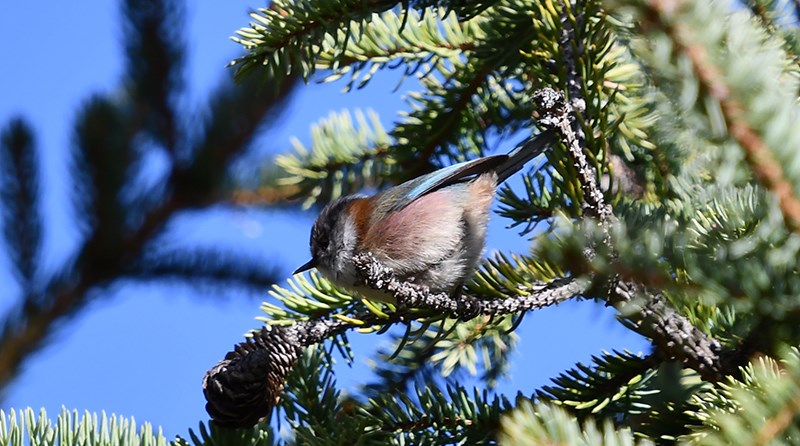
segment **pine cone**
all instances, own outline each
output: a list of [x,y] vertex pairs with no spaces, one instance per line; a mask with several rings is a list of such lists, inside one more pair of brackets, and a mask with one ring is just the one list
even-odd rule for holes
[[272,409],[278,402],[288,374],[297,360],[302,348],[294,330],[288,327],[272,327],[266,326],[252,338],[239,344],[218,363],[205,374],[203,381],[204,394],[207,401],[206,411],[217,425],[233,428],[249,428],[270,415]]

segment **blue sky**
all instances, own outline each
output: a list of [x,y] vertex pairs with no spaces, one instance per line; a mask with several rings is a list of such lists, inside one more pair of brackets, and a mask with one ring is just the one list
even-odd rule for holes
[[[97,298],[76,317],[55,327],[47,346],[31,357],[0,403],[0,408],[45,407],[52,418],[62,408],[114,413],[162,426],[168,439],[207,419],[200,384],[203,373],[249,330],[258,327],[259,302],[269,296],[211,295],[206,291],[174,284],[126,282],[112,289],[97,291]],[[46,272],[65,259],[77,246],[76,231],[69,223],[68,190],[65,162],[76,111],[92,92],[113,94],[122,74],[121,27],[117,3],[108,1],[86,0],[79,2],[9,2],[0,16],[0,59],[5,62],[0,74],[0,126],[14,115],[23,115],[35,129],[44,170],[42,208],[47,221],[41,268]],[[513,395],[518,390],[529,393],[578,361],[586,362],[604,349],[647,351],[647,343],[615,322],[612,311],[590,302],[572,302],[529,314],[517,332],[521,338],[509,379],[501,382],[499,390]],[[175,245],[218,247],[259,257],[281,267],[285,275],[308,258],[308,232],[314,216],[297,212],[285,214],[245,209],[216,208],[180,216],[171,228]],[[390,128],[398,110],[405,108],[401,90],[393,93],[397,74],[381,73],[366,90],[342,95],[343,84],[311,84],[295,94],[279,120],[256,141],[253,151],[261,155],[289,150],[291,135],[308,142],[310,125],[333,111],[374,108],[386,127]],[[209,93],[227,73],[224,65],[239,53],[239,47],[227,37],[248,21],[247,10],[261,5],[255,1],[229,0],[222,2],[190,2],[186,9],[186,40],[188,44],[187,90],[181,101],[190,109],[201,110]],[[354,368],[339,367],[337,378],[342,387],[353,390],[370,379],[365,355],[387,340],[378,336],[351,334],[357,356]],[[490,227],[488,249],[525,251],[527,243],[503,227],[506,223],[495,217]],[[0,254],[0,283],[9,284],[0,289],[0,310],[10,306],[16,291],[7,272],[8,260]]]

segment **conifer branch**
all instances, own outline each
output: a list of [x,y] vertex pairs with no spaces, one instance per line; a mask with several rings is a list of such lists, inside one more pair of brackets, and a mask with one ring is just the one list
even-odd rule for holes
[[[393,363],[396,359],[390,359],[390,351],[381,353],[381,358],[389,363],[387,367],[379,365],[376,370],[376,374],[380,377],[380,382],[368,384],[366,388],[371,395],[378,395],[386,393],[391,394],[402,392],[408,388],[410,382],[414,382],[421,379],[428,380],[431,374],[430,359],[436,354],[435,341],[426,339],[423,345],[419,346],[419,341],[403,345],[396,344],[391,348],[395,349],[393,354],[401,355],[410,352],[412,357],[404,359],[401,370]],[[402,351],[398,353],[397,349],[402,347]]]
[[[770,444],[782,435],[791,425],[800,412],[800,394],[795,394],[790,400],[786,402],[774,416],[766,419],[764,424],[755,436],[755,445],[766,445]],[[798,384],[795,381],[795,386]]]
[[167,280],[174,280],[194,286],[218,285],[222,288],[227,287],[235,287],[245,290],[250,290],[256,295],[275,283],[279,273],[274,266],[264,265],[264,261],[254,256],[250,257],[214,249],[186,249],[184,250],[142,253],[138,261],[128,267],[124,277],[138,281]]
[[[639,331],[653,341],[661,354],[672,360],[680,360],[706,378],[715,381],[720,379],[725,368],[722,362],[721,347],[718,341],[704,334],[665,302],[657,293],[646,291],[640,285],[615,277],[611,281],[609,301],[632,321]],[[600,188],[596,171],[587,161],[584,152],[585,142],[575,113],[582,111],[584,103],[577,86],[582,84],[574,77],[578,75],[570,58],[576,56],[572,50],[564,50],[564,56],[568,69],[567,85],[571,95],[569,104],[565,99],[564,95],[551,89],[543,89],[536,92],[533,99],[537,104],[540,125],[557,129],[576,169],[583,194],[583,208],[586,215],[598,218],[604,237],[604,243],[611,248],[611,258],[617,257],[612,245],[610,227],[616,219],[610,204],[605,203],[604,194]],[[571,42],[579,42],[569,20],[563,17],[564,29],[561,45],[571,49]],[[644,305],[631,307],[634,296],[643,296],[645,301]],[[595,256],[595,248],[589,247],[584,251],[588,260]]]
[[[561,23],[559,40],[559,44],[566,73],[565,79],[567,96],[571,107],[581,112],[585,110],[585,99],[581,91],[582,79],[578,69],[578,59],[585,57],[583,41],[576,33],[584,28],[583,17],[583,12],[578,9],[576,0],[569,0],[562,3],[559,18]],[[569,122],[568,125],[575,125],[576,136],[580,143],[577,147],[583,147],[584,134],[576,122]]]
[[294,199],[303,198],[303,206],[307,207],[316,203],[326,204],[341,195],[356,193],[364,187],[380,187],[397,168],[392,161],[390,148],[392,144],[390,136],[384,129],[377,114],[369,109],[366,113],[356,109],[354,116],[349,112],[333,113],[312,126],[310,148],[295,142],[295,151],[289,154],[279,155],[266,172],[267,182],[294,192],[289,198]]
[[365,392],[373,397],[382,394],[401,394],[408,391],[412,383],[423,385],[434,380],[437,375],[455,381],[465,372],[475,377],[481,369],[480,379],[492,388],[499,377],[504,375],[508,367],[508,357],[514,350],[518,337],[513,331],[523,316],[513,314],[499,317],[483,315],[466,322],[455,319],[442,319],[434,322],[408,323],[403,334],[394,334],[392,343],[378,351],[378,361],[374,368],[378,381],[365,385]]
[[178,149],[177,144],[179,140],[179,123],[176,116],[176,101],[183,83],[181,77],[184,59],[184,47],[181,37],[180,23],[183,11],[179,2],[172,0],[153,1],[149,0],[125,0],[123,4],[123,12],[126,22],[126,70],[131,97],[134,101],[134,127],[147,129],[151,136],[157,141],[175,158]]
[[[364,284],[393,296],[398,305],[398,311],[390,316],[392,320],[382,319],[372,313],[356,319],[357,323],[341,320],[328,320],[324,319],[298,322],[291,326],[274,328],[303,334],[298,337],[300,345],[307,346],[357,326],[398,322],[410,316],[410,309],[427,309],[446,314],[453,318],[468,320],[480,314],[497,315],[522,312],[552,305],[588,291],[589,281],[567,277],[555,280],[528,295],[501,299],[482,299],[465,294],[454,296],[443,293],[432,293],[425,287],[397,280],[391,269],[383,265],[370,253],[362,253],[353,259]],[[721,370],[718,342],[706,336],[654,295],[644,307],[636,309],[631,319],[669,358],[683,361],[705,376],[718,378]],[[535,96],[540,115],[540,124],[557,129],[573,155],[585,191],[587,215],[598,216],[604,226],[610,226],[612,217],[610,206],[605,203],[595,172],[583,156],[582,147],[572,127],[574,120],[572,107],[567,104],[563,95],[551,89],[542,89]],[[636,285],[620,283],[611,299],[619,308],[632,309],[629,305],[640,290]],[[225,381],[224,370],[217,367],[208,372],[213,375],[223,373],[218,380]],[[235,389],[230,392],[220,392],[238,394]],[[275,389],[270,395],[277,394]],[[283,374],[288,374],[290,367]]]
[[[341,3],[329,2],[323,5],[306,2],[279,1],[250,14],[254,20],[249,27],[240,29],[235,39],[250,52],[231,63],[237,70],[237,76],[241,76],[258,66],[265,66],[273,75],[282,70],[306,78],[313,73],[315,66],[312,60],[315,56],[312,46],[320,44],[326,36],[333,35],[338,27],[349,26],[350,22],[364,22],[374,13],[382,12],[397,5],[396,1],[379,0],[367,3],[360,0],[347,0]],[[337,45],[346,45],[349,39],[349,35],[342,41],[336,41]]]
[[[463,70],[455,72],[453,78],[460,80],[460,88],[453,88],[447,91],[448,95],[444,103],[436,105],[441,108],[442,112],[435,115],[433,121],[425,124],[431,126],[425,134],[427,138],[423,141],[416,141],[397,131],[392,133],[397,139],[406,139],[422,144],[421,148],[414,150],[415,156],[409,158],[404,164],[410,178],[421,175],[429,165],[429,161],[435,154],[436,150],[451,140],[453,134],[461,123],[461,115],[470,107],[473,96],[485,85],[488,76],[492,71],[493,65],[487,63],[476,68],[463,67]],[[408,133],[415,126],[403,126],[404,133]],[[401,146],[400,153],[405,152]],[[461,78],[468,75],[466,79]]]
[[796,420],[800,410],[800,355],[796,347],[784,349],[776,358],[762,355],[740,369],[740,377],[730,377],[720,384],[697,394],[692,399],[692,415],[702,422],[702,426],[687,436],[695,444],[737,444],[746,445],[791,444],[797,438],[798,428]]
[[[721,347],[719,342],[703,333],[672,308],[657,294],[645,291],[640,285],[615,278],[610,282],[617,285],[610,287],[609,301],[631,320],[640,332],[652,340],[660,353],[666,355],[668,359],[679,360],[683,362],[706,378],[716,381],[721,377],[724,368],[721,356]],[[605,243],[610,246],[611,242],[610,226],[615,219],[610,205],[605,202],[593,167],[587,163],[578,137],[571,124],[576,121],[573,108],[567,103],[563,95],[551,89],[541,89],[535,96],[540,115],[540,124],[557,129],[575,164],[583,192],[585,213],[598,217],[603,230]],[[640,306],[630,307],[636,296],[644,297],[646,303]],[[595,249],[590,247],[584,251],[588,259],[595,257]],[[612,257],[615,256],[612,246]]]
[[[478,17],[463,22],[453,11],[426,9],[421,13],[414,10],[397,11],[388,10],[364,23],[351,22],[351,33],[359,36],[359,39],[350,39],[341,47],[332,43],[346,38],[347,31],[339,28],[336,39],[326,40],[321,51],[316,57],[316,69],[333,69],[333,74],[327,77],[325,81],[334,81],[348,74],[350,78],[346,88],[350,89],[358,80],[357,89],[365,86],[377,71],[389,67],[396,61],[401,61],[406,67],[403,73],[407,76],[417,72],[426,65],[433,67],[449,61],[457,61],[467,52],[475,49],[477,40],[484,34],[481,27],[483,20]],[[429,70],[426,75],[434,72]]]
[[1,201],[0,214],[5,235],[4,239],[9,249],[10,260],[17,266],[20,284],[25,293],[31,293],[41,241],[41,216],[38,208],[39,200],[39,178],[37,166],[38,156],[33,135],[28,124],[20,118],[14,118],[0,133],[0,197]]
[[463,320],[468,320],[480,314],[493,316],[515,313],[542,308],[562,302],[579,294],[587,288],[588,282],[571,278],[558,279],[534,291],[530,295],[497,299],[486,300],[465,294],[455,296],[444,293],[432,293],[426,287],[398,280],[391,269],[385,266],[369,253],[362,253],[354,256],[354,263],[361,274],[363,282],[374,289],[388,292],[396,299],[400,308],[421,308],[435,310]]
[[[78,410],[70,411],[62,406],[61,411],[47,413],[44,408],[38,409],[29,408],[23,409],[0,409],[0,444],[9,446],[85,444],[131,446],[163,446],[170,442],[169,436],[164,435],[160,427],[154,427],[151,423],[138,421],[116,415],[109,415],[104,411],[100,414],[86,411],[80,414]],[[186,441],[175,443],[188,446]],[[252,445],[261,444],[254,441]],[[200,442],[194,443],[199,446]]]
[[[144,216],[142,223],[129,232],[124,232],[122,208],[109,188],[98,188],[104,201],[104,215],[111,217],[109,227],[103,226],[92,232],[78,255],[77,271],[70,264],[38,293],[26,297],[19,313],[10,313],[3,322],[0,337],[0,389],[14,377],[25,358],[39,349],[50,334],[55,323],[74,314],[91,299],[93,291],[106,287],[115,280],[128,274],[132,263],[142,255],[145,249],[160,233],[173,216],[182,211],[210,205],[221,198],[219,190],[222,179],[219,170],[245,149],[266,115],[288,95],[294,85],[293,78],[289,78],[254,97],[250,88],[256,88],[254,84],[234,90],[230,87],[223,88],[213,101],[215,116],[208,124],[205,138],[188,167],[175,164],[166,181],[172,193]],[[108,159],[102,140],[89,140],[93,151],[101,160]],[[96,100],[97,109],[107,110],[108,101]],[[96,111],[92,115],[104,119],[122,119],[117,115],[104,117]],[[106,172],[106,176],[112,181],[121,180]],[[92,178],[99,186],[101,178],[96,176]]]
[[372,254],[364,253],[355,257],[354,262],[366,285],[393,295],[398,304],[398,311],[381,316],[369,312],[344,319],[318,319],[298,321],[290,325],[277,325],[266,327],[250,341],[240,344],[219,363],[207,372],[204,381],[205,394],[208,401],[207,410],[214,420],[224,426],[247,427],[269,415],[290,371],[296,361],[299,350],[286,350],[291,346],[296,349],[316,344],[350,329],[374,325],[388,326],[415,317],[413,309],[427,309],[459,319],[468,320],[480,314],[491,315],[511,314],[553,305],[578,295],[588,287],[588,282],[569,278],[554,281],[529,295],[504,299],[484,300],[469,295],[451,296],[444,293],[431,293],[426,287],[399,281],[391,270],[383,265]]
[[745,2],[748,8],[754,16],[758,18],[765,26],[770,32],[774,32],[779,25],[774,22],[771,12],[765,5],[760,3],[756,0],[749,0]]
[[545,386],[534,394],[536,399],[543,402],[559,404],[566,407],[580,419],[601,416],[605,418],[614,418],[623,414],[628,415],[629,408],[640,402],[638,392],[650,390],[645,386],[647,373],[662,364],[665,359],[652,354],[644,357],[627,352],[621,353],[616,351],[611,353],[605,352],[599,357],[593,356],[591,365],[578,364],[552,380],[556,386]]
[[720,342],[702,332],[687,319],[670,306],[660,294],[631,282],[619,281],[611,293],[610,297],[627,321],[631,321],[633,329],[651,340],[656,348],[656,352],[666,360],[680,361],[700,374],[703,378],[713,382],[719,381],[726,374],[734,373],[740,364],[726,364]]
[[289,186],[262,185],[253,190],[241,188],[234,189],[230,194],[229,200],[231,204],[239,206],[251,207],[260,206],[278,206],[286,204],[294,200],[298,196],[300,188]]
[[[413,73],[427,56],[435,61],[432,75],[420,77],[426,91],[413,97],[415,109],[391,134],[394,143],[384,146],[401,172],[382,175],[412,177],[438,165],[438,158],[454,159],[480,153],[487,130],[514,131],[527,113],[528,79],[559,86],[565,94],[543,89],[535,94],[539,114],[537,126],[556,131],[564,148],[555,148],[544,168],[527,184],[530,197],[517,198],[509,195],[516,218],[538,221],[562,211],[593,237],[575,237],[566,243],[553,242],[561,234],[541,236],[543,260],[533,268],[503,263],[503,268],[477,276],[469,288],[456,297],[400,281],[369,253],[356,259],[362,282],[395,298],[391,306],[358,302],[312,273],[312,280],[294,279],[298,288],[273,292],[284,306],[264,304],[274,329],[293,333],[293,340],[303,346],[356,327],[382,331],[396,324],[430,323],[432,317],[469,319],[478,315],[513,315],[583,295],[597,295],[620,312],[623,324],[648,338],[655,350],[646,359],[617,356],[589,371],[581,365],[565,379],[558,403],[576,403],[587,420],[582,426],[543,405],[512,423],[510,431],[525,424],[571,426],[570,438],[616,438],[611,423],[603,428],[603,437],[591,423],[610,413],[622,424],[637,429],[634,435],[661,439],[659,430],[644,425],[688,407],[691,392],[737,374],[738,366],[751,355],[755,342],[746,335],[736,348],[724,348],[718,338],[731,342],[745,317],[727,314],[702,301],[693,308],[679,300],[682,292],[708,291],[714,288],[694,282],[690,262],[713,257],[717,252],[756,259],[763,253],[747,238],[770,227],[759,226],[766,217],[760,213],[701,211],[684,195],[708,189],[709,183],[750,180],[736,168],[736,175],[720,180],[697,168],[692,172],[677,165],[684,160],[685,140],[673,140],[674,129],[653,129],[656,120],[671,114],[669,98],[683,106],[697,95],[689,88],[672,97],[649,96],[654,83],[675,73],[647,72],[647,58],[634,54],[640,43],[634,29],[618,17],[605,14],[598,2],[571,1],[532,6],[521,1],[490,4],[488,16],[497,11],[498,21],[487,20],[472,48],[460,46],[455,38],[452,45],[432,45],[431,55],[419,51],[410,57],[402,54],[410,48],[424,49],[402,42],[402,26],[391,46],[369,46],[379,39],[362,44],[349,38],[367,28],[363,19],[343,18],[340,23],[306,30],[303,37],[317,53],[304,53],[293,47],[283,53],[253,39],[252,54],[275,56],[268,70],[295,64],[298,53],[306,64],[304,74],[322,66],[335,70],[331,79],[369,67],[362,83],[393,59]],[[398,391],[396,409],[379,392],[370,406],[352,402],[362,414],[380,419],[381,413],[397,417],[384,424],[402,438],[423,429],[441,436],[463,419],[446,409],[438,420],[424,412],[429,406],[421,400],[406,404],[413,397]],[[766,142],[782,139],[755,134],[759,131],[743,109],[752,105],[733,93],[728,98],[705,94],[702,98],[714,108],[716,99],[723,107],[720,121],[714,110],[697,110],[709,117],[705,123],[713,136],[734,135],[730,139],[751,151],[767,151]],[[680,386],[685,382],[674,373],[679,370],[683,377],[697,378],[683,369],[693,369],[702,377],[701,385],[683,387],[674,407],[661,411],[660,406],[642,410],[636,420],[625,418],[648,405],[638,397],[659,390],[660,378]],[[610,172],[644,168],[641,179],[649,184],[627,192],[647,193],[652,200],[631,204],[632,198],[603,185],[603,177]],[[741,285],[740,294],[763,294],[764,281],[724,281],[731,276],[711,276],[722,283],[720,295]],[[344,414],[336,404],[336,393],[313,399],[326,422]],[[618,218],[624,218],[628,228],[643,222],[643,234],[632,243],[614,237]],[[774,163],[783,163],[783,188],[798,180],[786,152],[774,152]],[[701,138],[692,138],[695,123],[686,118],[685,139],[710,146],[705,155],[722,145],[701,133]],[[790,273],[796,269],[787,249],[772,257],[783,257],[768,264],[769,268]],[[678,241],[691,244],[692,255],[682,263],[669,256],[681,252],[668,244]],[[650,277],[645,268],[626,268],[633,262],[628,256],[645,259],[661,269]],[[420,348],[404,348],[414,366],[431,351]],[[668,233],[658,231],[677,207],[681,217]],[[324,166],[325,174],[349,174],[348,167],[354,164]],[[700,87],[716,88],[705,67],[700,69]],[[703,61],[713,68],[717,57],[689,58],[696,72]],[[791,127],[791,121],[761,120],[778,129]],[[301,171],[295,176],[309,184],[315,180],[312,172]],[[779,233],[769,240],[783,242],[784,227],[778,217]],[[793,295],[793,284],[780,282],[785,295]],[[534,438],[535,432],[518,432],[514,439]],[[310,434],[325,423],[308,422]],[[634,437],[630,431],[618,436],[621,443]],[[748,159],[759,180],[773,189]],[[680,362],[682,367],[660,367],[664,362]],[[498,97],[494,93],[504,88],[516,91]],[[740,100],[737,108],[725,104],[726,99]],[[686,423],[669,433],[686,433]],[[413,372],[398,374],[400,381],[407,379]],[[668,39],[652,44],[670,47]],[[623,168],[608,166],[616,159]],[[495,51],[509,41],[507,51]],[[710,21],[695,19],[705,28]],[[723,49],[728,42],[712,42]],[[492,90],[495,84],[506,82],[500,89]],[[657,7],[681,2],[660,2]],[[577,258],[578,269],[568,261]],[[762,279],[782,276],[768,273]],[[529,198],[539,192],[544,199]],[[719,29],[706,28],[712,36]],[[419,7],[418,1],[403,8]],[[706,217],[714,224],[706,229]],[[778,310],[781,301],[770,302]],[[727,186],[740,191],[740,184]]]
[[729,134],[735,139],[744,151],[746,160],[761,183],[778,198],[779,205],[788,227],[795,232],[800,232],[800,197],[796,196],[792,184],[784,174],[783,166],[776,159],[765,140],[759,135],[758,130],[752,127],[746,116],[744,105],[739,101],[722,73],[709,58],[708,53],[703,45],[692,41],[690,29],[678,21],[671,20],[672,9],[661,2],[653,1],[645,3],[651,16],[657,20],[658,24],[676,45],[677,49],[691,61],[693,69],[702,86],[712,98],[719,102]]
[[538,445],[558,445],[567,444],[571,445],[650,446],[654,443],[647,438],[640,439],[635,434],[633,430],[627,427],[618,427],[609,419],[604,420],[601,425],[598,420],[591,418],[584,421],[578,420],[564,408],[554,404],[524,402],[512,411],[505,414],[501,421],[501,430],[499,434],[499,444],[506,445],[519,445],[523,444]]
[[[605,201],[595,169],[590,165],[584,153],[585,141],[582,136],[582,132],[577,128],[575,113],[579,111],[566,102],[563,94],[548,87],[535,92],[534,98],[539,116],[538,121],[542,126],[555,128],[558,132],[563,143],[566,147],[576,169],[583,193],[583,208],[586,215],[598,218],[606,237],[605,243],[610,243],[610,235],[609,231],[613,216],[611,208]],[[570,101],[582,107],[583,101],[579,98],[574,98]]]

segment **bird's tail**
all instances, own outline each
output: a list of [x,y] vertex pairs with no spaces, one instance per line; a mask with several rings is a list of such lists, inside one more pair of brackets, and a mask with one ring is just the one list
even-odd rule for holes
[[498,183],[501,183],[520,170],[531,160],[541,154],[555,139],[555,130],[549,129],[541,133],[528,139],[508,153],[508,159],[501,165],[496,170],[498,177]]

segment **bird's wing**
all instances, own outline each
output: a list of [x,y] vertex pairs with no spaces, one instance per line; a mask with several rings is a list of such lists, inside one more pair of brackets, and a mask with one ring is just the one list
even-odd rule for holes
[[402,194],[396,198],[395,203],[388,211],[398,211],[417,199],[429,193],[460,181],[474,175],[478,175],[492,170],[503,164],[509,157],[504,154],[480,158],[452,165],[409,181],[396,187],[395,193]]

